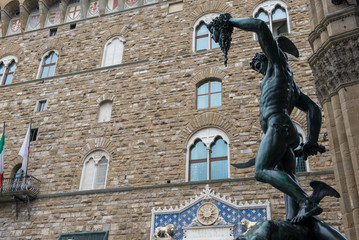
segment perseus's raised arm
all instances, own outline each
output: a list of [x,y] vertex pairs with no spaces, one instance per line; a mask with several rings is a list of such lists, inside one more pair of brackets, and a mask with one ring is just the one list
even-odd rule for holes
[[265,22],[259,19],[253,18],[232,18],[228,20],[233,26],[241,29],[247,31],[255,32],[257,35],[259,43],[264,53],[270,62],[274,63],[282,61],[282,55],[276,42],[270,30]]

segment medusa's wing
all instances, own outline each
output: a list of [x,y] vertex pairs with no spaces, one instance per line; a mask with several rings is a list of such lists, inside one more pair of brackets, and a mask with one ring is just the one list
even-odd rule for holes
[[291,40],[283,36],[279,36],[277,40],[278,45],[281,50],[294,56],[298,58],[299,56],[299,52],[297,48]]

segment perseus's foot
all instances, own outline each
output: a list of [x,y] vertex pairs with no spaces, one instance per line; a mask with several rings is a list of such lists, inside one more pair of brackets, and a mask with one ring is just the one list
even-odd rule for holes
[[294,217],[291,221],[291,223],[298,223],[313,216],[318,215],[321,213],[322,213],[323,209],[317,204],[313,202],[308,199],[305,200],[305,201],[299,204],[300,205],[300,209],[298,212],[297,216]]

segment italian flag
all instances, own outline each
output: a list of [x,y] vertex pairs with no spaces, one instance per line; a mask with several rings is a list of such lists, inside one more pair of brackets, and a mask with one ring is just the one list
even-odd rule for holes
[[4,154],[5,138],[5,133],[3,133],[0,141],[0,188],[2,185],[2,181],[4,173]]

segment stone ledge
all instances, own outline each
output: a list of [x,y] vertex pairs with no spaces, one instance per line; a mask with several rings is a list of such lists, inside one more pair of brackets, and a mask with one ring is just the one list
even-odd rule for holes
[[[126,192],[140,190],[154,189],[163,188],[169,188],[185,186],[198,185],[202,185],[218,183],[240,182],[247,181],[255,180],[255,177],[246,177],[242,178],[225,179],[215,180],[211,180],[191,182],[174,183],[143,186],[135,187],[125,187],[111,188],[103,189],[89,190],[69,192],[65,192],[45,194],[39,194],[36,198],[51,198],[64,197],[82,195],[88,195],[108,193],[117,192]],[[310,176],[323,175],[334,174],[334,170],[327,170],[323,171],[309,172],[298,173],[297,175],[298,177],[305,176]]]
[[51,77],[38,79],[28,80],[28,81],[12,83],[7,85],[2,85],[1,84],[0,89],[3,88],[19,85],[33,83],[38,82],[42,83],[46,80],[48,80],[65,77],[82,74],[92,72],[98,71],[102,71],[108,69],[119,67],[123,67],[125,66],[139,64],[147,62],[149,62],[149,60],[140,60],[138,61],[125,63],[114,65],[85,70],[76,72],[69,73],[58,75]]

